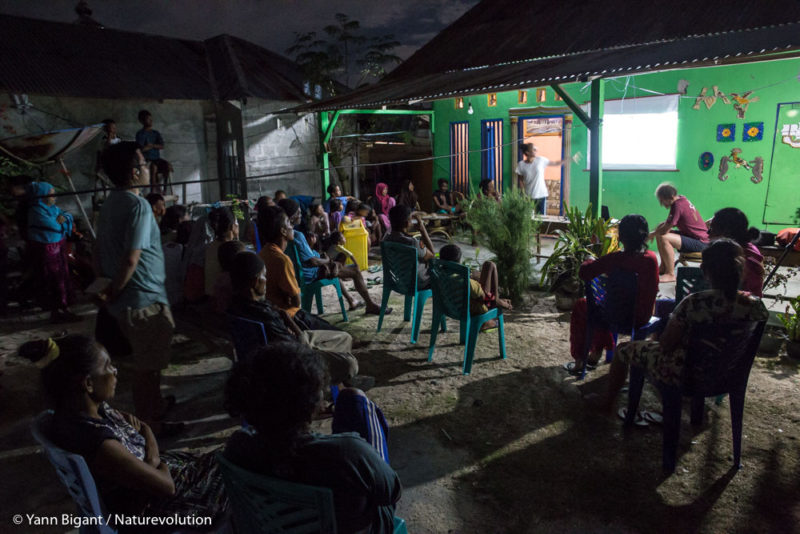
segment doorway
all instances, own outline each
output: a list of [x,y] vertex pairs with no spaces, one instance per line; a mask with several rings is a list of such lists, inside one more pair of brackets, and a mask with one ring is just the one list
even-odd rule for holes
[[[518,134],[519,144],[532,143],[537,147],[537,155],[543,156],[552,161],[559,161],[563,159],[564,149],[564,115],[540,116],[523,116],[518,119]],[[564,166],[547,167],[545,171],[545,181],[548,190],[547,215],[563,215],[563,204],[569,202],[564,176]],[[519,155],[521,159],[521,149]]]

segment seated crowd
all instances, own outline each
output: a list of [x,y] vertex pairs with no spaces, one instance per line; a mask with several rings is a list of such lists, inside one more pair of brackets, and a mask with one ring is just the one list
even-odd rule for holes
[[[146,150],[132,142],[111,142],[102,155],[102,169],[118,189],[111,192],[101,210],[95,252],[95,273],[109,282],[96,296],[101,309],[95,338],[73,335],[51,340],[25,350],[41,369],[45,390],[55,410],[50,438],[59,446],[85,457],[108,511],[149,515],[196,514],[224,520],[229,507],[215,455],[160,450],[157,438],[180,433],[182,426],[165,420],[177,399],[160,394],[161,371],[168,365],[174,322],[170,306],[195,301],[216,321],[228,314],[262,323],[268,343],[250,354],[240,355],[225,387],[225,409],[247,422],[247,428],[234,433],[224,447],[224,457],[243,468],[273,477],[332,489],[338,532],[392,532],[393,511],[402,491],[399,478],[389,463],[388,426],[380,410],[358,386],[371,381],[360,375],[351,335],[301,307],[301,285],[334,278],[352,282],[360,301],[341,285],[351,311],[364,306],[366,314],[380,314],[380,305],[371,298],[361,267],[342,234],[347,224],[362,224],[373,247],[383,240],[412,246],[416,250],[418,289],[430,288],[429,264],[437,252],[426,230],[412,182],[404,182],[396,200],[385,183],[379,183],[368,203],[342,194],[340,187],[332,185],[324,202],[280,192],[257,200],[255,217],[240,237],[240,223],[229,207],[216,207],[192,221],[185,206],[165,206],[164,197],[154,192],[143,199],[137,191],[150,185],[150,169],[156,170],[160,135],[146,134]],[[638,274],[635,325],[644,325],[658,308],[672,312],[660,338],[621,344],[611,366],[606,408],[611,409],[630,365],[640,365],[667,383],[679,380],[690,326],[728,318],[765,319],[766,311],[760,300],[764,268],[745,215],[733,207],[718,211],[706,232],[699,227],[697,210],[672,187],[660,186],[656,196],[671,215],[651,233],[643,216],[630,213],[618,223],[622,250],[582,264],[579,275],[584,281],[622,269]],[[72,300],[63,242],[72,229],[72,217],[56,207],[50,184],[37,183],[37,201],[30,208],[27,238],[47,286],[48,308],[56,321],[75,320],[68,308]],[[659,282],[672,278],[673,248],[702,252],[702,269],[712,289],[688,296],[681,302],[656,304]],[[570,327],[570,351],[574,360],[564,366],[573,375],[597,365],[602,351],[615,349],[610,332],[598,330],[586,348],[587,305],[584,298],[574,305]],[[494,307],[512,309],[511,302],[501,297],[496,264],[489,261],[470,280],[470,313],[478,315]],[[118,377],[109,353],[129,355],[135,415],[111,408]],[[441,179],[434,200],[437,211],[459,216],[463,210],[448,181]],[[333,412],[331,436],[310,431],[312,420]],[[461,262],[461,248],[450,243],[439,250],[440,261]],[[481,181],[481,197],[501,200],[492,182]],[[664,271],[646,242],[655,237]],[[339,390],[334,405],[328,397],[331,385]],[[142,118],[146,131],[153,129],[150,114]],[[294,253],[299,260],[300,273],[295,271]],[[676,225],[683,233],[669,232]]]

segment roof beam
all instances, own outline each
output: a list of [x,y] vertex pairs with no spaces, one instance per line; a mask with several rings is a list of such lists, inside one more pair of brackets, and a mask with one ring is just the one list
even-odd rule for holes
[[589,128],[590,118],[583,110],[572,98],[571,96],[567,94],[559,84],[551,84],[551,86],[556,93],[581,121],[585,125]]

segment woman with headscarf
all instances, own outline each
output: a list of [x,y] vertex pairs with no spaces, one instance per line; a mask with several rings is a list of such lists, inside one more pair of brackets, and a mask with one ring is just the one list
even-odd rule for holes
[[28,212],[28,244],[30,252],[31,265],[38,269],[42,306],[51,311],[51,321],[56,322],[66,322],[79,321],[80,317],[70,312],[67,307],[72,299],[72,291],[67,258],[66,237],[73,232],[73,217],[56,206],[55,189],[49,183],[39,182],[31,184],[33,196]]
[[373,198],[372,207],[384,229],[384,234],[391,232],[391,226],[388,215],[390,209],[396,205],[395,199],[388,195],[388,185],[384,183],[378,183],[375,190],[375,197]]

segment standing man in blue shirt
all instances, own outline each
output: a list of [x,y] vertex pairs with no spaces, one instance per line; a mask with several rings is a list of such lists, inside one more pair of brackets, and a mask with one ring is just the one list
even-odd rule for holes
[[153,119],[151,113],[146,110],[141,110],[138,115],[138,120],[142,124],[143,128],[136,133],[136,140],[149,166],[150,180],[150,185],[155,186],[158,182],[158,174],[162,174],[166,177],[169,172],[169,163],[161,158],[160,152],[164,147],[164,141],[159,131],[153,129]]
[[97,241],[95,247],[95,264],[98,275],[111,279],[110,285],[104,294],[107,310],[116,320],[124,337],[130,342],[134,370],[133,395],[136,416],[151,425],[153,432],[165,434],[176,427],[167,427],[163,420],[167,410],[175,401],[174,397],[163,398],[160,389],[161,370],[167,367],[170,356],[170,345],[175,325],[168,302],[165,286],[165,265],[158,225],[147,200],[139,195],[139,188],[150,183],[148,165],[137,143],[122,142],[106,148],[101,157],[104,171],[117,189],[111,192],[105,201],[99,216]]

